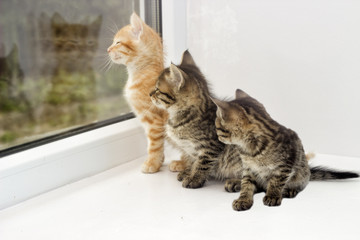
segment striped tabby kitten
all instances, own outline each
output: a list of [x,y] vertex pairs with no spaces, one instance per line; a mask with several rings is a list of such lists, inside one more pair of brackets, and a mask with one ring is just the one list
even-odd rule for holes
[[238,211],[250,209],[253,203],[253,196],[256,191],[265,190],[266,194],[263,200],[264,204],[270,206],[280,206],[283,197],[288,198],[292,198],[305,188],[309,180],[343,179],[359,177],[358,174],[350,172],[342,172],[329,170],[319,167],[309,168],[301,141],[296,133],[274,121],[266,111],[262,104],[241,90],[236,90],[236,100],[228,102],[221,101],[213,99],[218,108],[216,121],[215,123],[218,136],[220,141],[231,146],[237,144],[243,163],[243,176],[241,180],[233,181],[227,183],[226,188],[230,191],[240,190],[240,197],[233,202],[233,208]]
[[181,150],[188,161],[188,164],[185,170],[179,173],[178,180],[183,182],[183,187],[190,188],[201,188],[209,178],[215,178],[221,180],[231,178],[241,178],[242,166],[238,148],[231,145],[226,145],[218,140],[214,123],[216,116],[216,105],[211,101],[206,79],[195,64],[193,59],[189,52],[185,51],[183,55],[182,63],[178,66],[172,64],[169,68],[165,69],[159,77],[154,91],[150,95],[154,104],[160,108],[167,110],[169,117],[166,126],[166,130],[169,140],[175,144]]

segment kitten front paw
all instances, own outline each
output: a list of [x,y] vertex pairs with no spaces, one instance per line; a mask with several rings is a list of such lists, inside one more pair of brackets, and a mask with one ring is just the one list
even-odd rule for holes
[[181,182],[187,177],[191,174],[190,173],[188,170],[184,170],[180,172],[177,176],[177,180]]
[[239,192],[241,189],[241,180],[239,179],[228,179],[227,181],[226,179],[225,186],[225,190],[228,192]]
[[188,176],[184,178],[182,185],[185,188],[190,188],[194,189],[197,188],[201,188],[205,183],[205,179],[204,179],[197,177],[192,177]]
[[159,171],[161,167],[163,162],[164,162],[164,155],[162,154],[152,154],[154,155],[149,155],[147,159],[142,165],[142,172],[145,173],[154,173]]
[[159,171],[162,165],[162,162],[156,161],[147,161],[142,164],[142,168],[141,169],[143,173],[154,173]]
[[282,197],[280,196],[271,196],[265,195],[265,198],[264,196],[263,201],[264,205],[271,206],[279,206],[281,205]]
[[161,164],[160,165],[156,164],[148,163],[149,162],[144,162],[141,169],[143,173],[154,173],[159,171],[160,170]]
[[180,172],[184,170],[186,166],[186,161],[182,160],[175,160],[171,162],[169,166],[170,171],[175,172]]
[[234,200],[232,205],[234,210],[238,211],[242,211],[247,210],[251,208],[253,204],[253,200],[249,199],[240,199],[242,198]]

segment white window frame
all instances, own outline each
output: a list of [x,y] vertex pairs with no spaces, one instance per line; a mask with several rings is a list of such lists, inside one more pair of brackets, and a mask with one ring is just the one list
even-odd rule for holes
[[[137,119],[131,119],[70,137],[0,158],[0,210],[18,203],[40,194],[81,179],[98,173],[121,164],[146,155],[146,138],[140,123]],[[186,1],[180,0],[167,0],[162,2],[162,9],[163,39],[166,46],[168,63],[171,61],[176,62],[180,61],[182,52],[186,49]]]
[[64,185],[95,174],[131,160],[146,155],[146,139],[142,128],[136,118],[125,121],[66,138],[4,157],[0,159],[0,209],[5,208],[18,203],[32,197]]

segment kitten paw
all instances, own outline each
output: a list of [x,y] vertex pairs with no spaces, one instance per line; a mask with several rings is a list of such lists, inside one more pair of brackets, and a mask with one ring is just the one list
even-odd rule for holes
[[241,180],[239,179],[228,179],[227,181],[226,179],[225,186],[225,190],[228,192],[239,192],[241,189]]
[[283,193],[283,197],[286,198],[292,198],[296,197],[296,196],[299,192],[298,190],[292,189],[284,189]]
[[185,170],[183,171],[181,171],[177,176],[177,180],[181,182],[187,177],[189,176],[189,171]]
[[253,201],[250,199],[237,199],[235,200],[234,200],[232,205],[234,210],[238,211],[242,211],[247,210],[251,208],[253,204]]
[[184,178],[182,185],[185,188],[190,188],[194,189],[197,188],[201,188],[205,183],[205,179],[203,179],[196,177],[192,177],[188,176]]
[[151,154],[153,155],[149,155],[146,161],[142,164],[142,168],[141,169],[143,173],[154,173],[159,171],[161,167],[163,162],[164,162],[164,155],[162,154]]
[[269,196],[265,195],[265,198],[264,196],[263,201],[264,205],[271,206],[279,206],[281,205],[282,197],[276,196]]
[[142,168],[141,169],[143,173],[154,173],[159,171],[162,164],[160,163],[155,163],[146,161],[142,164]]
[[184,170],[186,166],[186,162],[183,160],[175,160],[171,162],[169,166],[170,171],[175,172],[180,172]]

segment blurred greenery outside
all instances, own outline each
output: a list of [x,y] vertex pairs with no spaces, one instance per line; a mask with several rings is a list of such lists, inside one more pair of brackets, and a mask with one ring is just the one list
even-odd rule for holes
[[[129,17],[133,11],[139,12],[139,1],[115,0],[98,1],[94,0],[80,0],[76,1],[62,0],[36,0],[32,1],[20,0],[5,0],[1,2],[0,15],[0,151],[10,147],[66,131],[70,129],[123,115],[131,111],[123,96],[123,89],[127,79],[125,66],[113,65],[109,70],[106,64],[108,60],[106,49],[111,44],[114,33],[123,26],[129,23]],[[68,32],[59,32],[54,28],[64,26],[69,28]],[[72,28],[86,32],[81,37],[75,32],[70,34]],[[98,31],[92,26],[101,23]],[[77,41],[72,39],[77,35]]]

